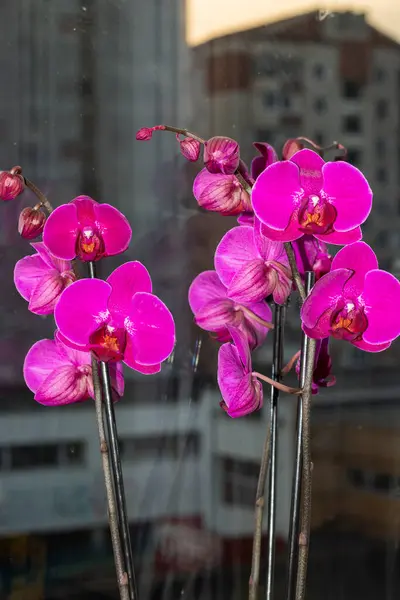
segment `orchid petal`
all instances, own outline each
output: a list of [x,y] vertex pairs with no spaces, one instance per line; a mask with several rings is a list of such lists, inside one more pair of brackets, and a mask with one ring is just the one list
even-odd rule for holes
[[360,241],[362,238],[362,230],[359,226],[346,232],[333,231],[329,233],[325,234],[314,234],[315,238],[326,243],[330,243],[336,245],[345,245],[354,243]]
[[64,366],[69,362],[65,355],[59,352],[58,348],[54,340],[43,339],[35,343],[30,349],[26,355],[23,368],[23,372],[26,384],[32,392],[36,392],[45,380],[54,369]]
[[48,406],[55,405],[64,405],[83,400],[89,398],[86,382],[86,377],[78,372],[74,366],[70,365],[64,365],[53,370],[39,388],[35,395],[35,400],[40,403]]
[[163,302],[157,296],[144,292],[138,292],[132,299],[131,307],[126,319],[125,326],[132,343],[132,351],[136,361],[143,365],[152,365],[163,362],[171,353],[175,343],[175,327],[173,318],[170,312]]
[[310,294],[306,299],[301,309],[301,318],[303,323],[308,329],[312,329],[316,326],[319,319],[327,310],[336,305],[338,301],[343,295],[343,288],[353,272],[348,269],[338,269],[325,275],[318,280],[312,289]]
[[254,244],[253,232],[253,228],[248,226],[238,226],[228,231],[223,237],[216,249],[214,262],[216,271],[223,284],[228,286],[239,269],[249,261],[259,257],[257,250]]
[[130,309],[133,296],[138,292],[143,292],[152,293],[152,281],[149,273],[142,263],[136,261],[132,261],[124,264],[113,271],[107,280],[112,289],[108,302],[108,309],[118,327],[124,327],[124,320]]
[[323,185],[322,169],[325,163],[323,159],[315,152],[309,149],[302,149],[294,154],[289,160],[298,166],[300,175],[300,183],[306,196],[313,195],[313,194],[318,195]]
[[124,383],[123,366],[121,362],[110,362],[109,367],[111,383],[113,389],[120,398],[124,395],[124,388],[125,387]]
[[36,251],[43,260],[50,268],[55,269],[60,273],[72,270],[72,265],[71,261],[67,260],[59,259],[54,256],[50,253],[48,249],[43,242],[38,242],[36,243],[32,243],[31,245]]
[[127,338],[127,343],[124,354],[124,363],[130,368],[139,372],[146,375],[155,374],[161,371],[161,364],[159,363],[152,365],[143,365],[137,362],[135,358],[135,350],[130,337]]
[[76,255],[76,243],[78,228],[77,208],[74,204],[70,203],[58,207],[48,217],[43,230],[43,241],[51,253],[56,257],[65,260],[72,260]]
[[90,197],[85,195],[81,195],[73,199],[71,202],[76,207],[77,213],[78,222],[81,227],[89,226],[93,226],[96,219],[95,207],[98,203]]
[[54,335],[54,341],[57,347],[57,351],[59,352],[60,356],[64,356],[66,361],[78,367],[83,366],[87,366],[91,365],[91,356],[90,351],[87,347],[78,346],[72,347],[70,342],[60,334],[60,333],[57,329]]
[[[244,322],[240,328],[246,335],[252,350],[262,345],[268,333],[269,329],[250,316],[246,311],[244,314]],[[249,310],[264,321],[270,323],[272,320],[272,312],[270,307],[264,300],[259,302],[252,303],[245,305]]]
[[195,315],[205,304],[213,300],[226,299],[226,288],[220,280],[216,271],[209,270],[201,273],[195,278],[189,288],[188,297],[189,304],[192,311]]
[[260,301],[270,295],[275,287],[277,278],[275,270],[266,266],[262,259],[256,258],[245,263],[237,272],[230,282],[228,289],[228,296],[237,302],[244,303]]
[[244,371],[246,373],[250,373],[252,369],[250,348],[246,337],[243,333],[233,328],[228,328],[232,338],[233,342],[237,348],[240,359],[243,365]]
[[257,156],[252,160],[251,167],[251,175],[253,179],[256,179],[266,167],[278,160],[276,152],[272,146],[267,143],[261,142],[254,142],[253,145],[260,153],[261,156]]
[[375,254],[371,247],[362,241],[346,246],[337,253],[332,262],[332,270],[343,268],[350,269],[354,272],[352,276],[348,281],[345,287],[345,294],[357,297],[362,293],[364,285],[365,276],[369,271],[378,269],[378,262]]
[[261,258],[266,261],[270,261],[274,260],[282,263],[286,265],[288,264],[287,256],[282,242],[275,241],[264,235],[262,230],[264,226],[259,219],[255,218],[253,231],[254,233],[254,244]]
[[59,298],[64,288],[64,282],[63,280],[57,271],[54,270],[49,272],[40,279],[32,291],[28,307],[30,311],[36,314],[43,315],[52,313]]
[[339,232],[347,232],[363,223],[367,218],[371,210],[372,204],[372,192],[366,179],[362,173],[355,167],[344,161],[326,163],[323,168],[324,185],[323,190],[337,211],[337,215],[334,225],[335,230]]
[[264,171],[263,171],[256,181],[252,191],[252,202],[255,214],[264,224],[273,229],[283,231],[288,227],[291,216],[300,203],[304,195],[303,191],[300,184],[299,171],[298,167],[291,161],[283,161],[272,164]]
[[264,224],[262,224],[261,229],[261,233],[266,237],[276,242],[285,242],[294,241],[298,239],[303,237],[304,233],[298,229],[298,224],[296,219],[292,218],[289,223],[285,230],[281,231],[276,230],[272,229]]
[[119,210],[108,204],[100,204],[96,203],[94,206],[94,211],[97,223],[104,242],[107,256],[113,256],[124,252],[128,247],[130,243],[132,235],[132,229],[127,219]]
[[367,343],[363,338],[362,340],[356,341],[351,342],[353,345],[360,349],[368,352],[377,353],[381,352],[387,349],[391,346],[391,342],[389,342],[382,344],[373,344]]
[[42,259],[38,254],[27,256],[17,262],[14,271],[14,283],[18,292],[25,300],[29,301],[33,291],[42,278],[48,274],[50,270],[53,271]]
[[392,341],[400,335],[400,283],[396,277],[386,271],[378,270],[371,270],[366,275],[362,297],[365,303],[365,311],[368,321],[368,326],[363,335],[365,342],[372,344],[384,344]]
[[88,345],[90,336],[103,324],[108,321],[109,315],[107,305],[109,297],[111,293],[111,286],[107,282],[97,279],[81,279],[67,287],[62,294],[55,308],[54,317],[58,328],[63,336],[64,336],[73,343],[83,346]]

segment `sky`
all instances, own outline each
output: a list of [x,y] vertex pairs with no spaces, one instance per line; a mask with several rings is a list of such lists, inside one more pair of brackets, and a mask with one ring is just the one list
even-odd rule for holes
[[187,0],[187,32],[188,42],[194,45],[221,34],[244,29],[311,10],[320,9],[324,11],[347,10],[367,13],[369,22],[388,35],[400,41],[400,0],[323,0],[319,3],[302,0]]

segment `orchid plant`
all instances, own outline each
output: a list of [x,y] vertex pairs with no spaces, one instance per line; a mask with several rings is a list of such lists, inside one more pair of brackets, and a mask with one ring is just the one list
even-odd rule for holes
[[[201,209],[237,217],[238,224],[224,235],[215,251],[214,269],[198,274],[189,288],[188,299],[197,325],[208,332],[220,344],[217,379],[222,398],[221,407],[231,418],[238,418],[260,409],[263,404],[263,381],[271,385],[271,420],[262,458],[255,507],[255,525],[252,564],[249,587],[249,600],[257,599],[259,579],[262,517],[267,469],[269,465],[267,600],[272,598],[274,535],[276,452],[276,418],[278,390],[298,396],[298,439],[295,472],[299,472],[302,464],[302,477],[295,478],[292,498],[302,498],[301,511],[297,510],[295,500],[292,505],[287,599],[304,600],[305,593],[310,527],[311,486],[310,421],[311,396],[321,389],[335,384],[329,352],[329,339],[334,338],[349,342],[362,351],[376,353],[387,349],[400,333],[400,283],[392,274],[379,269],[375,253],[362,239],[362,226],[371,212],[373,194],[367,180],[360,170],[347,162],[345,148],[336,142],[326,149],[305,138],[290,139],[284,144],[281,161],[274,148],[265,142],[255,142],[257,153],[249,169],[241,158],[239,144],[231,138],[218,136],[206,140],[184,129],[163,125],[143,128],[137,132],[136,140],[149,141],[155,131],[169,131],[175,133],[183,156],[192,163],[202,158],[203,167],[194,180],[193,193]],[[300,322],[303,334],[302,348],[285,367],[282,363],[282,342],[285,307],[290,296],[296,289],[301,299]],[[265,342],[274,329],[272,378],[254,371],[250,354]],[[291,388],[281,381],[293,366],[299,377],[299,388]],[[325,163],[323,156],[327,150],[339,150],[342,154]],[[339,245],[344,247],[332,258],[327,244]]]
[[[25,381],[38,403],[48,406],[58,406],[95,399],[95,403],[112,541],[120,596],[124,600],[137,598],[122,473],[113,403],[123,397],[124,389],[123,363],[129,368],[146,375],[160,372],[162,363],[172,354],[175,342],[175,327],[172,315],[164,303],[153,293],[151,277],[144,265],[137,261],[126,262],[111,273],[106,281],[96,278],[95,264],[104,257],[122,254],[128,247],[133,234],[129,222],[121,212],[109,204],[100,204],[88,196],[80,196],[54,209],[37,187],[23,175],[20,166],[0,173],[0,198],[5,201],[13,200],[28,187],[40,200],[34,207],[24,207],[19,218],[18,231],[24,239],[32,240],[42,236],[42,240],[30,244],[35,252],[18,261],[13,272],[16,289],[28,303],[28,310],[38,315],[53,315],[56,326],[54,338],[37,341],[28,352],[23,367]],[[89,277],[81,278],[77,262],[86,263]],[[106,437],[103,411],[107,427]]]

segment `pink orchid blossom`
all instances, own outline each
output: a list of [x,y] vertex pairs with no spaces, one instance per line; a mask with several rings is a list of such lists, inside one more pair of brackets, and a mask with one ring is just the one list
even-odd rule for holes
[[218,356],[218,382],[223,400],[221,405],[230,417],[234,418],[244,416],[261,408],[263,404],[263,391],[262,384],[252,372],[251,356],[249,347],[246,337],[237,330],[233,330],[231,333],[234,343],[227,343],[221,346]]
[[218,341],[224,342],[231,339],[230,332],[232,328],[241,330],[247,338],[250,348],[254,349],[262,344],[268,332],[268,327],[263,322],[270,323],[272,318],[271,309],[265,301],[256,302],[245,305],[234,301],[228,296],[227,289],[221,281],[215,271],[206,271],[196,276],[189,289],[188,300],[195,317],[195,321],[198,326],[207,331],[214,332]]
[[[91,357],[90,352],[77,350],[65,345],[56,332],[54,340],[43,339],[35,343],[28,352],[25,359],[23,371],[26,384],[35,395],[35,400],[41,404],[52,406],[63,405],[81,401],[94,397],[92,376]],[[118,397],[123,396],[124,386],[124,381],[121,362],[111,365],[110,372],[113,390]]]
[[[320,387],[326,388],[335,385],[336,381],[335,376],[331,374],[332,366],[332,360],[329,351],[329,338],[325,338],[321,340],[317,340],[312,384],[312,393],[317,395]],[[296,364],[296,371],[299,376],[300,370],[300,360],[298,360]]]
[[14,271],[14,282],[17,289],[21,296],[29,302],[29,310],[35,314],[44,315],[52,313],[64,289],[76,280],[70,261],[62,260],[54,257],[42,242],[30,244],[36,250],[36,254],[25,257],[17,262]]
[[283,241],[294,241],[306,234],[313,235],[319,240],[334,244],[348,244],[360,240],[362,236],[360,226],[368,217],[372,204],[372,192],[366,179],[358,169],[346,162],[340,161],[325,163],[318,154],[308,149],[303,149],[293,155],[290,160],[278,162],[271,165],[258,177],[253,188],[252,201],[255,214],[263,223],[263,233],[271,239]]
[[260,156],[256,156],[252,161],[251,166],[251,174],[253,179],[257,179],[258,176],[270,165],[278,161],[278,157],[273,147],[267,143],[261,142],[254,142],[253,145],[259,152]]
[[391,274],[378,268],[377,259],[372,249],[363,242],[357,242],[340,250],[333,260],[331,272],[323,276],[315,285],[302,307],[301,314],[303,330],[313,339],[322,339],[330,335],[336,338],[347,340],[360,349],[371,352],[379,352],[389,347],[391,343],[400,333],[400,282]]
[[305,272],[314,270],[316,281],[331,270],[332,258],[325,243],[318,240],[312,236],[304,235],[303,237],[293,242],[293,247],[296,259],[296,263],[300,274],[304,279]]
[[132,234],[132,230],[125,216],[112,206],[108,204],[100,204],[87,196],[79,196],[67,204],[62,205],[55,209],[47,219],[43,233],[43,241],[53,255],[63,260],[71,260],[77,257],[83,261],[96,261],[104,257],[117,255],[123,252],[128,248]]
[[139,261],[125,263],[115,270],[106,281],[95,279],[82,279],[75,282],[64,291],[55,309],[55,320],[61,334],[71,343],[93,351],[98,359],[105,362],[122,360],[130,367],[144,374],[159,373],[163,361],[171,354],[175,341],[175,329],[173,317],[163,302],[156,296],[152,294],[152,283],[149,273]]
[[207,170],[213,174],[223,174],[227,175],[235,173],[239,165],[240,157],[240,151],[239,144],[234,140],[228,137],[220,136],[214,136],[204,143],[204,163]]
[[282,305],[290,294],[292,284],[290,271],[286,254],[282,243],[269,240],[260,233],[260,223],[256,220],[254,228],[243,225],[229,230],[222,239],[215,252],[215,268],[222,282],[227,288],[227,294],[231,299],[241,303],[257,302],[266,298],[272,294],[274,301]]
[[207,210],[220,213],[226,216],[235,215],[252,210],[249,194],[244,190],[236,176],[232,174],[212,174],[206,168],[199,172],[194,181],[193,188],[193,193],[199,205],[203,208]]

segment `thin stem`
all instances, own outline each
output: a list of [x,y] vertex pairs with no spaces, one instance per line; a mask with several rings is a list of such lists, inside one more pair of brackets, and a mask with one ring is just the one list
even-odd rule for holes
[[283,384],[270,378],[269,377],[258,372],[252,372],[257,378],[270,384],[274,388],[281,391],[291,394],[296,395],[301,395],[303,391],[299,388],[294,388]]
[[100,445],[100,450],[105,483],[109,522],[118,586],[121,600],[129,600],[128,579],[124,566],[122,551],[118,525],[118,520],[113,489],[112,477],[110,463],[109,453],[105,435],[103,415],[102,398],[101,388],[98,371],[98,363],[92,354],[92,373],[95,401],[96,416]]
[[121,534],[121,540],[124,556],[130,595],[130,599],[134,600],[138,597],[133,566],[133,560],[125,495],[122,468],[119,450],[119,446],[117,428],[115,417],[114,404],[112,398],[112,391],[110,378],[109,367],[107,363],[100,361],[100,372],[105,410],[109,444],[111,455],[111,460],[117,511]]
[[238,169],[235,173],[235,175],[238,180],[245,191],[250,195],[251,195],[252,190],[252,186],[246,181],[241,173],[240,173]]
[[253,320],[264,326],[269,329],[274,329],[274,324],[270,322],[266,321],[260,317],[250,309],[244,306],[240,306],[240,310],[246,315],[247,315]]
[[[249,582],[249,600],[257,600],[259,583],[262,533],[262,526],[265,502],[265,489],[271,444],[271,433],[273,430],[273,420],[271,419],[268,424],[261,460],[259,476],[258,480],[255,505],[255,525],[253,541],[251,572]],[[273,379],[278,379],[282,360],[283,336],[284,313],[281,307],[275,309],[274,352],[272,373]],[[273,405],[273,399],[277,399],[279,393],[273,388],[271,395],[271,409]]]
[[296,362],[299,358],[301,354],[301,351],[299,351],[295,353],[282,370],[281,372],[281,376],[284,376],[288,374],[291,370]]
[[200,137],[197,135],[191,132],[186,129],[173,127],[167,125],[163,125],[163,130],[164,130],[183,135],[187,137],[190,137],[198,141],[203,144],[205,143],[205,140]]
[[306,298],[306,294],[304,286],[298,269],[294,252],[292,244],[289,242],[285,242],[284,246],[288,259],[291,269],[293,280],[295,283],[301,299],[303,303]]
[[[270,448],[269,488],[268,501],[268,546],[267,567],[266,600],[272,600],[273,596],[275,564],[275,555],[276,543],[275,536],[276,514],[276,500],[277,488],[276,483],[277,461],[278,414],[278,404],[279,392],[274,386],[271,390],[271,414],[270,421],[271,425]],[[272,378],[276,381],[280,380],[283,361],[283,348],[284,324],[286,313],[286,307],[275,304],[275,330],[273,351],[272,374]]]
[[40,201],[40,205],[44,207],[47,211],[50,214],[53,210],[53,208],[51,204],[47,198],[39,189],[36,185],[27,178],[24,175],[24,180],[26,187],[30,189],[36,196],[39,200]]

